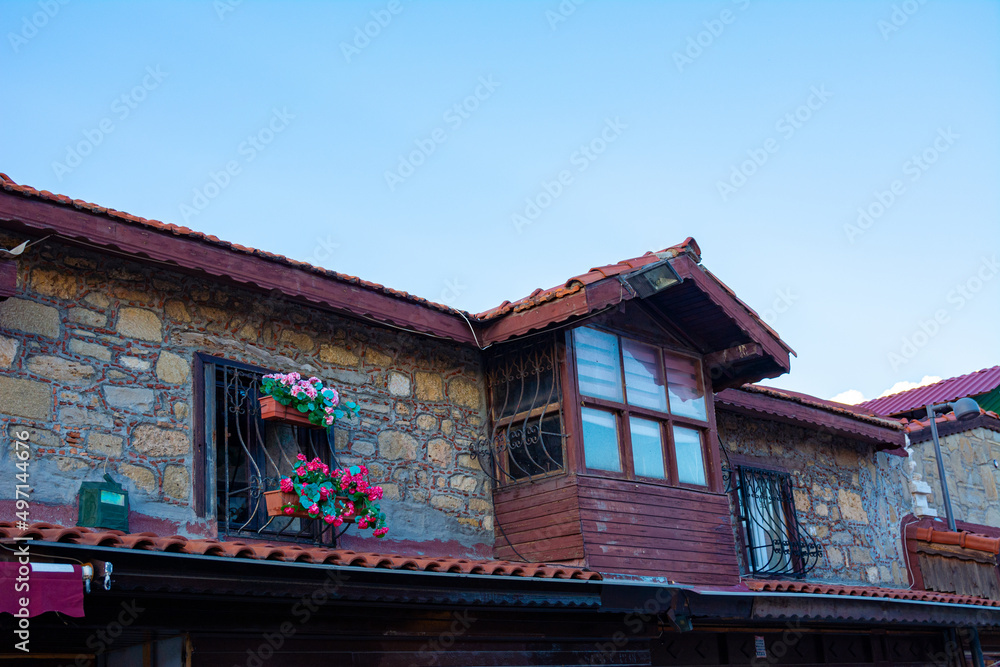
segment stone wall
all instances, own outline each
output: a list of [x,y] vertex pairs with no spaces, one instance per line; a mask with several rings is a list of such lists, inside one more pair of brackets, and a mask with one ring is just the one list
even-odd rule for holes
[[[1000,471],[993,464],[994,460],[1000,461],[1000,432],[981,427],[941,437],[940,442],[955,519],[961,521],[1000,528],[1000,508],[997,483],[1000,478]],[[913,471],[913,479],[925,481],[929,486],[930,495],[926,496],[928,505],[943,520],[946,515],[938,479],[939,477],[933,441],[927,440],[909,445]]]
[[[134,518],[155,520],[184,535],[214,535],[215,517],[198,518],[193,511],[192,454],[193,392],[192,361],[198,352],[283,372],[295,371],[333,382],[345,398],[360,404],[360,417],[339,423],[335,432],[341,465],[364,462],[383,489],[393,539],[448,544],[448,552],[488,553],[492,545],[492,510],[489,482],[468,448],[485,426],[484,387],[479,351],[433,339],[369,325],[207,279],[172,272],[167,268],[86,252],[48,242],[34,246],[19,260],[18,295],[0,304],[0,417],[8,434],[26,427],[31,441],[32,520],[76,521],[76,495],[82,480],[99,480],[106,468],[129,488]],[[4,447],[2,469],[14,473],[9,448]],[[13,498],[13,484],[0,487],[0,500]],[[21,239],[7,237],[3,247],[11,247]],[[351,547],[351,530],[341,544]]]
[[[802,527],[822,545],[824,554],[808,579],[844,583],[896,587],[908,585],[900,535],[900,521],[909,511],[910,500],[904,470],[906,460],[901,457],[875,452],[873,447],[824,432],[717,410],[717,422],[721,441],[731,455],[751,457],[767,467],[783,468],[791,474],[796,515]],[[741,553],[742,564],[746,572],[745,558]]]

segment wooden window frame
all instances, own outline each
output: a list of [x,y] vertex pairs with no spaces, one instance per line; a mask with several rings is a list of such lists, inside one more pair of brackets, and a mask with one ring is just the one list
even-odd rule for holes
[[[623,394],[623,402],[586,396],[580,393],[574,338],[574,333],[579,327],[567,330],[564,339],[565,359],[563,385],[565,406],[576,406],[564,412],[570,437],[567,443],[567,461],[571,462],[577,474],[700,491],[717,492],[723,488],[715,424],[714,397],[711,387],[711,379],[706,370],[703,357],[686,350],[631,333],[623,333],[612,328],[592,325],[583,326],[618,337],[619,368]],[[666,373],[662,355],[667,354],[686,357],[697,362],[705,394],[706,417],[704,421],[641,407],[629,405],[625,383],[623,338],[657,348],[661,365]],[[613,412],[618,428],[618,451],[623,472],[608,471],[586,467],[583,442],[582,411],[584,407]],[[665,465],[666,479],[635,475],[630,426],[630,416],[659,422],[660,426],[662,451]],[[674,425],[698,430],[701,437],[701,447],[706,483],[701,485],[678,481],[677,459],[673,431]]]

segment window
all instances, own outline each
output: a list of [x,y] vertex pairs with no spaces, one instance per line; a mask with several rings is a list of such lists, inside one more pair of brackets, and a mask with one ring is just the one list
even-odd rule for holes
[[476,452],[485,471],[493,471],[494,481],[502,485],[564,472],[564,440],[559,357],[555,336],[551,334],[525,342],[505,345],[493,349],[487,363],[487,379],[490,395],[490,409],[493,428],[491,438],[481,443]]
[[205,478],[210,515],[213,505],[220,535],[264,536],[283,539],[333,544],[332,531],[318,522],[296,518],[267,516],[263,492],[278,489],[281,477],[290,475],[297,454],[302,453],[311,459],[317,456],[330,465],[336,465],[332,449],[332,430],[303,429],[282,423],[261,420],[258,399],[258,389],[261,376],[269,371],[227,361],[202,357],[201,366],[204,372]]
[[671,484],[707,487],[709,481],[705,444],[708,422],[707,398],[700,363],[697,359],[594,328],[584,327],[572,331],[578,389],[582,400],[581,415],[584,462],[586,468],[619,474],[625,477],[664,481]]
[[820,555],[820,548],[815,540],[801,531],[795,512],[791,489],[791,479],[789,473],[746,466],[735,467],[736,482],[734,492],[743,534],[747,567],[752,574],[766,576],[784,576],[803,577],[815,566]]

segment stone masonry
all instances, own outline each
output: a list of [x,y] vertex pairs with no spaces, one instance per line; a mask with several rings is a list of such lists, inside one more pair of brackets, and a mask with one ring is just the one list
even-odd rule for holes
[[[284,372],[294,371],[323,378],[361,406],[358,418],[338,423],[335,433],[340,464],[365,463],[374,482],[383,485],[392,539],[448,542],[462,544],[472,553],[488,553],[494,531],[489,480],[470,453],[470,444],[481,435],[485,419],[484,382],[477,350],[364,323],[205,279],[45,242],[19,259],[18,295],[0,304],[0,417],[7,433],[24,428],[30,432],[33,520],[75,519],[76,497],[81,481],[99,480],[106,469],[129,488],[134,513],[170,521],[181,534],[214,534],[215,517],[197,518],[193,510],[193,390],[192,363],[196,352]],[[0,489],[0,501],[12,498],[12,484]],[[10,447],[4,447],[2,465],[11,468]],[[21,240],[12,236],[1,240],[10,248]]]
[[[981,427],[941,437],[940,442],[955,520],[1000,528],[1000,503],[998,499],[998,483],[1000,479],[1000,470],[994,465],[993,460],[1000,462],[1000,432]],[[929,506],[942,521],[946,515],[940,490],[938,469],[932,439],[910,444],[910,460],[912,464],[914,480],[923,481],[928,485],[926,498]]]
[[[760,419],[752,419],[719,409],[717,419],[720,439],[730,454],[750,457],[770,467],[784,468],[791,476],[796,516],[803,529],[821,544],[824,554],[815,569],[808,575],[809,579],[851,584],[905,587],[908,583],[900,536],[900,521],[909,511],[910,501],[904,469],[906,458],[875,452],[872,446],[816,430]],[[739,554],[745,570],[745,557]]]

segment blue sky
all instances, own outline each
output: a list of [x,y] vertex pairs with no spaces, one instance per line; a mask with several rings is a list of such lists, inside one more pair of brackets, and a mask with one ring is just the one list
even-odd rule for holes
[[440,2],[400,0],[381,2],[113,2],[5,1],[0,6],[0,169],[17,181],[297,258],[476,312],[601,265],[696,237],[706,265],[770,322],[799,354],[789,374],[770,383],[828,398],[850,388],[872,398],[896,382],[955,375],[1000,363],[1000,270],[995,266],[1000,233],[1000,2],[772,2],[753,0],[706,2]]

